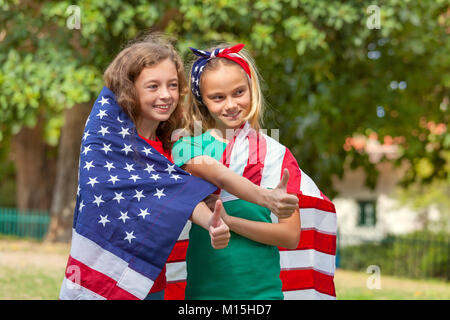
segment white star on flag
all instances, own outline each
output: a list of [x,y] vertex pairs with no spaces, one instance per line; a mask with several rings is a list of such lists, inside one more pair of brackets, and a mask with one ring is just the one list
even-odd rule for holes
[[87,184],[91,184],[91,187],[94,187],[95,184],[100,182],[97,181],[97,177],[91,178],[90,176],[89,178],[89,182],[85,183]]
[[98,197],[95,195],[94,194],[95,200],[94,199],[93,203],[96,203],[99,208],[100,204],[101,203],[106,202],[102,200],[102,195],[98,196]]
[[146,147],[143,148],[143,153],[147,154],[145,155],[148,156],[148,154],[152,154],[151,149]]
[[167,168],[163,171],[167,171],[170,175],[173,171],[176,171],[176,169],[174,169],[174,166],[176,165],[171,165],[167,164]]
[[102,134],[103,137],[106,133],[111,133],[108,131],[108,127],[105,127],[101,126],[101,130],[100,130],[97,132]]
[[140,210],[140,214],[138,214],[138,216],[142,216],[142,217],[145,221],[145,217],[148,215],[149,215],[151,214],[147,211],[148,209],[147,207],[145,210],[139,209]]
[[121,127],[122,130],[118,133],[121,134],[124,139],[126,135],[130,135],[129,131],[128,133],[129,128],[127,128]]
[[85,161],[85,166],[83,168],[88,170],[88,172],[90,168],[95,167],[92,163],[93,163],[93,159],[92,161]]
[[152,196],[157,196],[159,200],[162,196],[167,196],[163,193],[164,189],[164,188],[160,190],[161,189],[156,188],[157,192]]
[[90,149],[90,145],[86,146],[85,146],[82,152],[84,155],[87,155],[88,152],[93,150]]
[[113,162],[109,163],[111,162],[106,161],[106,165],[103,166],[108,169],[108,173],[111,169],[115,169],[115,168],[113,164]]
[[126,167],[124,169],[128,171],[129,172],[136,170],[133,168],[134,164],[130,164],[126,163]]
[[99,119],[103,119],[104,116],[107,116],[106,110],[99,110],[99,113],[96,115],[101,118]]
[[156,182],[159,178],[160,179],[162,178],[158,175],[160,174],[152,174],[152,176],[150,178],[155,180]]
[[80,202],[79,209],[80,213],[81,212],[84,206],[85,206],[83,200]]
[[130,145],[124,144],[124,148],[120,150],[123,151],[124,151],[127,156],[128,154],[128,152],[132,152],[131,145],[130,143]]
[[142,179],[137,175],[132,175],[129,179],[134,181],[135,182],[137,181],[135,180]]
[[115,200],[120,204],[120,200],[124,200],[125,198],[122,196],[123,192],[119,193],[113,192],[115,193],[115,197],[112,199]]
[[117,175],[115,176],[110,175],[110,179],[108,181],[112,182],[114,186],[115,184],[115,182],[120,181],[120,178],[119,180]]
[[105,152],[106,155],[108,152],[112,152],[111,147],[110,149],[111,144],[105,145],[107,144],[103,143],[103,148],[99,149]]
[[105,104],[109,104],[108,100],[110,99],[108,98],[104,98],[102,95],[101,101],[98,102],[103,106]]
[[132,240],[133,239],[137,238],[133,235],[134,231],[130,232],[130,233],[125,231],[126,235],[126,237],[122,240],[128,240],[129,242],[130,244]]
[[124,224],[126,221],[126,219],[131,219],[128,216],[128,211],[124,212],[120,211],[121,216],[117,219],[121,219],[123,222]]
[[153,172],[154,170],[155,172],[154,165],[154,164],[151,165],[147,163],[146,166],[147,166],[144,170],[148,172],[149,173]]
[[111,222],[107,219],[108,215],[104,216],[100,215],[101,218],[98,223],[102,223],[104,228],[106,226],[104,225],[108,222]]
[[82,140],[86,140],[87,138],[90,134],[89,135],[89,130],[88,130],[85,132],[84,133]]
[[175,180],[176,182],[179,178],[180,179],[182,178],[178,175],[173,174],[169,177]]
[[139,191],[135,190],[136,194],[136,195],[133,196],[133,198],[137,198],[138,200],[138,202],[140,202],[140,198],[144,198],[146,197],[142,194],[143,192],[143,190]]

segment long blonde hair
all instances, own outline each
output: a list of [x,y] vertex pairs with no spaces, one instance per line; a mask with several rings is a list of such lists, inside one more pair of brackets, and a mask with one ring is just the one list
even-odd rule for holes
[[[242,49],[239,53],[249,66],[251,76],[249,80],[249,84],[251,95],[251,107],[249,112],[244,121],[248,121],[252,128],[258,131],[262,128],[263,122],[263,116],[265,104],[260,84],[261,80],[261,77],[252,58],[246,49]],[[186,113],[184,120],[184,127],[191,134],[198,131],[193,130],[197,122],[201,122],[202,126],[202,129],[206,131],[215,127],[215,121],[209,112],[206,106],[198,102],[192,92],[191,83],[189,80],[188,84],[189,90],[187,102]],[[231,60],[221,57],[214,57],[207,62],[204,68],[200,81],[203,77],[205,73],[211,70],[216,70],[221,64],[226,65],[235,65],[240,67],[238,64]],[[221,49],[231,46],[228,44],[222,44],[208,49],[206,50],[211,52],[217,49]],[[192,77],[192,71],[195,60],[190,64],[189,79]]]
[[136,124],[140,114],[139,102],[134,83],[141,72],[144,68],[153,66],[166,59],[170,59],[175,65],[177,72],[180,98],[176,108],[167,121],[161,122],[156,130],[156,134],[163,144],[164,149],[170,150],[173,143],[171,139],[172,132],[182,125],[184,116],[182,104],[187,93],[187,86],[182,59],[175,49],[172,43],[174,39],[170,39],[166,34],[153,32],[155,33],[145,34],[129,42],[125,47],[115,58],[108,67],[104,73],[104,78],[105,84],[116,96],[117,102],[132,120]]

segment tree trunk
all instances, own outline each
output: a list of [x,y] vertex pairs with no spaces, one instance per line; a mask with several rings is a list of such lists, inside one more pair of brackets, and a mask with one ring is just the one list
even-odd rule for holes
[[50,211],[51,215],[49,230],[46,236],[45,240],[55,242],[65,242],[70,241],[72,232],[73,216],[75,206],[78,181],[79,156],[80,152],[81,140],[86,120],[89,115],[92,106],[92,102],[77,105],[65,111],[64,125],[62,129],[58,153],[56,177],[55,181],[54,190]]
[[15,164],[16,172],[16,205],[18,209],[50,209],[52,188],[55,172],[55,156],[52,160],[52,147],[46,144],[43,138],[43,132],[44,122],[42,118],[39,118],[36,126],[32,128],[24,127],[12,138],[12,153],[11,157]]

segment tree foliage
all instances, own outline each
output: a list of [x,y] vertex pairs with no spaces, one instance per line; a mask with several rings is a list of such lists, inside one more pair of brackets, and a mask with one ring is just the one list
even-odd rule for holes
[[[394,0],[378,1],[380,28],[368,28],[368,21],[374,17],[367,2],[357,0],[343,1],[293,0],[226,0],[114,1],[98,0],[76,1],[1,1],[0,26],[0,138],[6,139],[23,125],[33,126],[39,114],[46,119],[48,141],[56,145],[62,121],[62,111],[78,103],[90,101],[97,95],[102,84],[102,72],[124,43],[145,29],[161,30],[178,37],[177,47],[188,63],[193,57],[188,51],[188,46],[207,47],[216,42],[243,42],[254,57],[264,81],[264,92],[268,102],[265,128],[280,128],[280,142],[291,148],[303,170],[313,177],[327,194],[333,195],[331,180],[333,173],[342,176],[344,159],[350,159],[352,167],[363,166],[368,174],[368,183],[374,185],[377,170],[366,154],[343,148],[346,138],[359,134],[377,133],[381,142],[386,137],[402,137],[399,162],[407,160],[412,166],[405,181],[426,183],[436,179],[448,181],[450,135],[447,129],[450,79],[449,4],[443,0],[408,1]],[[76,11],[70,10],[70,6],[78,6],[80,14],[80,29],[68,28]],[[431,123],[437,126],[444,123],[440,130],[433,130]]]

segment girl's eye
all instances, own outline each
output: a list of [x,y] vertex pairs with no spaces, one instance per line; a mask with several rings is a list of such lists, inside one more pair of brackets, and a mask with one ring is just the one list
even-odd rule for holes
[[239,89],[235,91],[235,96],[239,96],[243,94],[245,91],[244,89]]
[[168,86],[175,88],[178,88],[178,83],[172,83]]
[[158,88],[158,85],[154,84],[150,84],[152,85],[149,85],[146,87],[153,90]]

